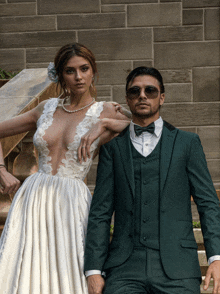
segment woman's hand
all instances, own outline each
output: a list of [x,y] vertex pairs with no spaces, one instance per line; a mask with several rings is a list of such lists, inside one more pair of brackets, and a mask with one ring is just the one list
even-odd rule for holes
[[15,193],[18,189],[20,186],[20,181],[7,171],[5,167],[1,167],[0,170],[0,192],[3,194],[8,194]]
[[91,157],[90,148],[92,143],[105,132],[106,129],[105,124],[105,119],[103,119],[99,121],[94,125],[92,127],[86,134],[81,137],[81,140],[80,145],[78,149],[78,158],[80,163],[82,163],[82,160],[86,161],[88,156],[89,159]]
[[118,103],[113,101],[109,102],[106,103],[111,103],[115,108],[116,112],[118,112],[125,116],[129,119],[131,119],[132,115],[131,112],[124,107]]

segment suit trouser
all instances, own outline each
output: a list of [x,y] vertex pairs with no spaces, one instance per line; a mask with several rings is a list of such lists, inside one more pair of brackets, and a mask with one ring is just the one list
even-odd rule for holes
[[131,255],[127,261],[121,265],[117,267],[112,268],[106,271],[106,285],[105,289],[104,294],[144,294],[148,293],[155,294],[200,294],[200,287],[201,279],[199,278],[188,279],[172,280],[165,274],[161,261],[159,251],[154,249],[146,248],[138,248],[136,247]]

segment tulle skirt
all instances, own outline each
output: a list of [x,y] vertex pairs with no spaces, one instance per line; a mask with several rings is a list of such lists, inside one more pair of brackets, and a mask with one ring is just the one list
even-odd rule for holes
[[88,215],[91,199],[91,195],[87,187],[84,182],[78,179],[65,178],[38,172],[27,178],[16,194],[12,203],[0,241],[0,294],[88,294],[86,280],[83,272],[84,246]]

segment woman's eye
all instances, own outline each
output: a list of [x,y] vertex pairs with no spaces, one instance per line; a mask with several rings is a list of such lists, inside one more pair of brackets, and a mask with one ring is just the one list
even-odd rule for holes
[[74,71],[70,69],[67,69],[66,72],[68,74],[72,74]]
[[83,67],[82,70],[84,72],[85,72],[90,68],[88,67]]

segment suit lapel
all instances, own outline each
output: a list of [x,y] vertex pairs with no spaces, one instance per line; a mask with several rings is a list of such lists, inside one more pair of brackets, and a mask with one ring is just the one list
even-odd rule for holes
[[135,194],[134,172],[133,163],[133,161],[131,149],[129,126],[128,126],[123,133],[124,134],[116,138],[117,139],[116,141],[118,145],[122,161],[124,168],[125,173],[130,187],[132,192],[133,198]]
[[172,156],[175,139],[178,132],[178,130],[176,128],[164,121],[164,124],[161,141],[161,148],[160,167],[160,193],[162,193],[166,180],[170,164]]

